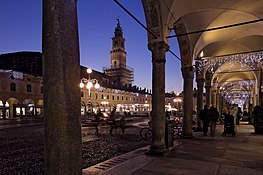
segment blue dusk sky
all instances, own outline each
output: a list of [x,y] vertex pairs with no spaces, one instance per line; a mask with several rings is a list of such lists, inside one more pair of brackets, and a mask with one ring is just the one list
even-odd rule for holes
[[[78,7],[80,54],[80,64],[93,69],[102,72],[103,68],[110,66],[110,61],[111,39],[114,35],[114,31],[117,24],[117,19],[119,17],[124,37],[126,39],[125,46],[127,54],[127,66],[134,68],[134,85],[144,88],[152,89],[152,70],[151,53],[147,47],[148,40],[146,31],[122,9],[112,0],[78,0]],[[0,30],[0,54],[21,51],[35,51],[42,52],[42,0],[1,0],[0,5],[0,19],[1,23]],[[166,57],[166,92],[181,92],[183,89],[183,83],[181,71],[181,64],[179,60],[174,57],[171,53],[167,52]],[[142,5],[141,0],[119,0],[133,15],[146,25],[145,18]],[[170,49],[179,56],[180,56],[176,37],[169,40]]]

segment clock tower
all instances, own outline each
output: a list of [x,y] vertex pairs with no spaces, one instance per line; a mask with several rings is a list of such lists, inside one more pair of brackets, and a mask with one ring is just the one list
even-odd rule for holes
[[122,28],[120,24],[120,20],[118,18],[117,20],[117,25],[115,29],[114,36],[112,39],[112,49],[110,52],[110,65],[112,65],[108,68],[104,68],[104,70],[105,74],[111,76],[113,79],[115,84],[126,86],[131,85],[133,81],[133,69],[128,67],[126,64],[126,58],[127,54],[125,50],[125,38],[123,38],[123,33]]

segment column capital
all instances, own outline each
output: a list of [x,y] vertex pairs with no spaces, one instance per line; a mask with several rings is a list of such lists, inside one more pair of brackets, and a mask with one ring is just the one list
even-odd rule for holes
[[190,67],[185,67],[181,68],[182,74],[184,79],[185,78],[193,78],[194,76],[194,67],[192,66],[188,66]]
[[165,53],[169,50],[169,46],[166,42],[162,41],[158,42],[156,42],[150,43],[148,44],[148,48],[152,53],[152,62],[161,63],[165,63]]

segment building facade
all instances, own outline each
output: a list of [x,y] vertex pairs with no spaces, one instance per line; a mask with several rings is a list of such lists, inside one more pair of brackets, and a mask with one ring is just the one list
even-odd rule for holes
[[[87,73],[87,67],[83,66],[80,66],[80,73],[81,77],[80,81],[90,82],[94,81],[100,84],[100,87],[96,89],[92,86],[86,88],[87,86],[80,88],[81,108],[81,114],[86,115],[87,113],[100,111],[110,112],[114,106],[116,107],[118,112],[129,111],[136,114],[148,114],[151,110],[151,91],[132,85],[133,79],[133,69],[128,67],[126,64],[126,54],[124,46],[125,39],[122,36],[122,29],[119,20],[115,29],[115,35],[112,39],[112,50],[110,54],[111,65],[109,69],[104,69],[104,72],[100,72],[93,70],[89,73]],[[42,116],[43,114],[43,88],[42,65],[42,53],[38,52],[13,52],[15,53],[0,54],[0,119],[13,118],[17,117]]]

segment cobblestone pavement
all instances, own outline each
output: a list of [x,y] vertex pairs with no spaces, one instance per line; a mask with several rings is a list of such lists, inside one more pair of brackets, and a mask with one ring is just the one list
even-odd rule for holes
[[[4,129],[0,130],[0,174],[11,175],[19,174],[20,175],[28,174],[37,175],[44,174],[44,130],[43,125],[39,126],[30,126],[14,128]],[[125,134],[122,134],[118,131],[111,136],[109,133],[109,128],[106,127],[100,128],[100,134],[96,134],[95,128],[86,128],[86,127],[82,129],[83,139],[83,168],[86,168],[90,166],[106,160],[116,156],[147,145],[150,143],[145,141],[140,138],[139,134],[140,128],[131,126],[125,129]]]

